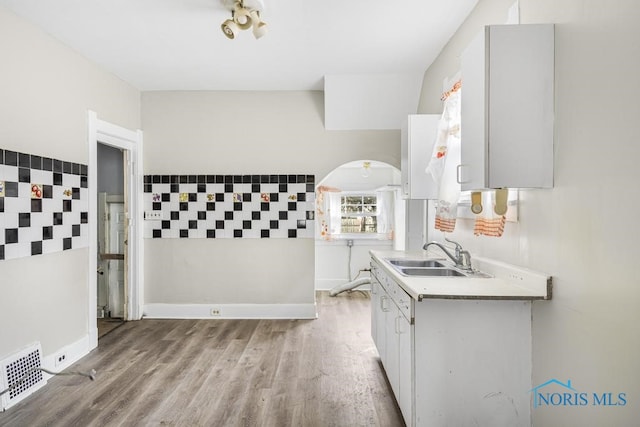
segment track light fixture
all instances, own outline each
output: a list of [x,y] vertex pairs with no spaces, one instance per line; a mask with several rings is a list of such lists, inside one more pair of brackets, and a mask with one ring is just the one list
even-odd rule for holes
[[261,19],[260,14],[264,7],[262,0],[221,0],[225,7],[231,11],[231,18],[224,21],[221,26],[223,33],[230,39],[234,39],[240,30],[246,30],[253,27],[253,36],[258,39],[265,35],[267,31],[267,24]]

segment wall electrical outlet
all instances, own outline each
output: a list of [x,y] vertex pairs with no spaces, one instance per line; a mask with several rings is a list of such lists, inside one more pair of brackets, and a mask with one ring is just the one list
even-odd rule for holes
[[56,367],[65,363],[67,358],[66,354],[64,353],[59,353],[55,358],[55,365]]
[[221,316],[221,312],[220,309],[216,308],[212,308],[210,314],[211,312],[211,316]]
[[144,214],[144,219],[147,220],[163,220],[162,211],[146,211]]

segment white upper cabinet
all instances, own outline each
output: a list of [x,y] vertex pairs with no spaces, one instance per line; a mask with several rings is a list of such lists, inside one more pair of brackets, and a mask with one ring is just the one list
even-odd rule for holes
[[476,190],[492,188],[553,188],[554,56],[554,24],[529,24],[486,26],[484,32],[474,39],[462,55],[461,62],[462,87],[461,104],[461,163],[457,171],[462,190]]
[[406,199],[436,199],[438,195],[438,189],[430,173],[425,172],[432,155],[432,150],[437,134],[440,116],[435,114],[414,114],[408,116],[401,129],[401,163],[402,197]]

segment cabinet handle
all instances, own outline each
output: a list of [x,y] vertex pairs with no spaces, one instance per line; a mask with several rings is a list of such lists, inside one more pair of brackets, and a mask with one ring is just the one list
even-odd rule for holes
[[388,304],[386,304],[388,297],[386,296],[382,296],[380,301],[381,303],[381,308],[383,312],[388,312],[389,310]]
[[399,322],[400,321],[400,317],[398,315],[395,319],[395,328],[396,334],[401,334]]
[[458,164],[456,170],[456,180],[458,184],[462,184],[463,183],[461,179],[461,172],[462,164]]

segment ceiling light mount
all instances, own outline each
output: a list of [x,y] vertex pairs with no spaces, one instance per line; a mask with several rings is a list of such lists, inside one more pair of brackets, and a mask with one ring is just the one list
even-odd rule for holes
[[231,11],[231,18],[224,21],[221,26],[223,33],[230,39],[234,39],[240,30],[246,30],[253,27],[253,36],[258,39],[265,35],[267,31],[267,24],[262,20],[260,15],[264,8],[264,4],[262,0],[221,0],[225,8]]

